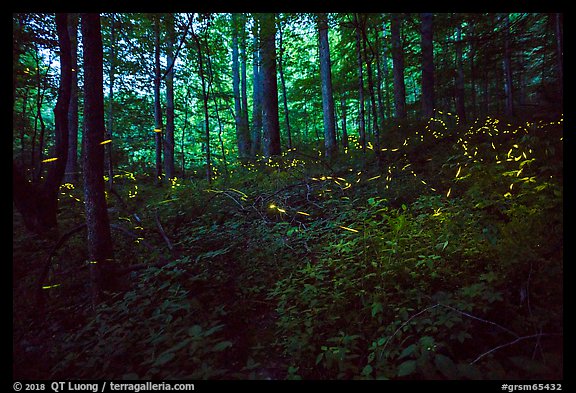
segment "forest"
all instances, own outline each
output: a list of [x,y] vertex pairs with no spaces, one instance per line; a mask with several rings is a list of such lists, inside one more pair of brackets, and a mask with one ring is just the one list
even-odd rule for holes
[[295,380],[563,380],[563,13],[21,13],[13,13],[12,184],[13,205],[12,294],[12,367],[14,380]]

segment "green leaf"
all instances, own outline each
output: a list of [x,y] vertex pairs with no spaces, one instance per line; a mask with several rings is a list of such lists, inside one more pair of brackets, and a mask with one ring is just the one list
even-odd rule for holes
[[398,366],[397,376],[402,377],[402,376],[406,376],[412,374],[416,369],[416,361],[414,360],[409,360],[404,362]]
[[438,370],[448,379],[453,379],[457,378],[458,372],[457,368],[453,361],[448,357],[444,355],[440,354],[436,354],[434,362]]
[[372,305],[372,309],[371,311],[372,317],[376,316],[379,312],[383,312],[383,307],[382,303],[378,302],[374,302]]
[[173,352],[164,352],[157,358],[152,366],[160,366],[165,364],[172,360],[175,356],[175,353]]
[[412,344],[410,345],[404,349],[398,358],[398,359],[402,359],[411,355],[415,351],[416,347],[416,345],[414,344]]
[[188,329],[188,335],[194,337],[198,337],[201,335],[202,331],[202,327],[199,325],[194,325]]
[[471,365],[467,363],[461,363],[456,366],[461,376],[467,379],[474,380],[479,380],[483,379],[481,372],[473,365]]
[[367,376],[371,375],[373,371],[373,367],[369,364],[368,363],[363,369],[361,373],[363,376]]
[[227,348],[231,347],[233,345],[232,342],[228,341],[224,341],[220,342],[215,345],[214,346],[212,350],[217,352],[222,351]]

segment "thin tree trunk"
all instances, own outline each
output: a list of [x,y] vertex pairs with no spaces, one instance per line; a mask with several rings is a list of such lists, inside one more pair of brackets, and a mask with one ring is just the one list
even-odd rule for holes
[[383,42],[382,49],[382,63],[384,90],[384,96],[386,115],[387,120],[391,117],[391,113],[390,96],[388,86],[389,71],[388,62],[388,52],[386,43],[387,41],[387,29],[386,22],[383,15],[382,16]]
[[347,128],[347,110],[346,99],[342,96],[340,100],[341,107],[342,131],[342,137],[341,142],[344,149],[348,149],[349,146]]
[[164,164],[166,176],[169,180],[175,177],[174,157],[174,134],[175,130],[174,117],[174,58],[175,31],[174,26],[174,14],[168,13],[164,15],[166,19],[167,41],[166,52],[168,72],[167,71],[165,80],[166,86],[166,129],[164,143]]
[[154,89],[154,108],[155,130],[154,128],[155,136],[155,181],[156,185],[161,185],[162,177],[162,149],[163,131],[162,116],[160,96],[161,75],[160,64],[160,15],[154,15],[154,26],[155,48],[155,66]]
[[64,181],[71,183],[75,183],[78,179],[78,79],[77,75],[78,71],[77,53],[78,23],[78,14],[70,13],[68,17],[68,31],[71,47],[71,65],[72,69],[71,90],[71,94],[68,112],[68,153]]
[[33,232],[40,233],[57,225],[57,212],[59,188],[63,179],[66,165],[68,149],[68,111],[71,92],[72,74],[71,47],[68,32],[68,21],[67,14],[56,13],[56,27],[60,52],[60,61],[61,75],[57,101],[54,111],[55,134],[54,155],[55,160],[50,162],[43,184],[30,183],[20,167],[13,161],[13,199],[15,206],[21,213],[26,227]]
[[212,183],[212,165],[211,161],[210,138],[210,128],[209,123],[208,102],[209,99],[205,80],[204,69],[203,52],[199,38],[194,31],[193,26],[191,26],[191,34],[196,44],[199,64],[199,72],[201,79],[201,84],[203,101],[203,105],[205,128],[205,138],[206,176],[208,183]]
[[406,106],[406,98],[404,76],[404,60],[401,36],[401,23],[400,16],[393,12],[391,19],[391,30],[392,50],[393,66],[394,88],[395,110],[395,117],[398,119],[403,119],[407,117]]
[[247,86],[247,71],[246,40],[246,16],[242,13],[240,16],[240,52],[241,84],[240,88],[241,92],[241,100],[242,104],[241,108],[242,126],[242,130],[245,141],[244,154],[247,159],[250,155],[250,135],[249,124],[248,109]]
[[372,66],[372,55],[368,53],[367,44],[368,39],[366,32],[366,19],[364,16],[362,26],[362,45],[366,64],[367,68],[368,82],[372,114],[371,112],[374,141],[374,151],[378,157],[380,150],[380,144],[379,142],[380,136],[379,132],[378,115],[376,103],[376,95],[374,89]]
[[433,17],[432,13],[421,13],[421,39],[422,61],[422,114],[426,120],[434,116],[434,72],[433,49]]
[[328,161],[332,161],[335,157],[337,153],[337,146],[335,128],[335,122],[334,103],[332,87],[331,66],[329,45],[328,36],[328,22],[326,13],[321,13],[317,15],[317,26],[319,34],[320,71],[322,97],[324,132],[324,140],[325,154]]
[[558,85],[560,100],[560,108],[563,108],[563,13],[555,13],[554,23],[556,40],[556,51],[557,63]]
[[360,39],[361,41],[360,28],[360,23],[357,15],[355,12],[354,16],[356,51],[357,62],[358,76],[358,87],[359,115],[358,119],[359,127],[359,142],[361,147],[365,152],[366,146],[366,140],[365,117],[364,94],[363,66]]
[[283,42],[282,23],[283,22],[279,21],[279,49],[278,64],[278,68],[281,84],[283,103],[285,122],[288,141],[288,148],[291,149],[292,147],[292,140],[287,100],[287,94],[285,80],[284,76],[283,57],[284,53]]
[[466,122],[465,97],[464,75],[464,71],[462,55],[462,49],[461,26],[459,21],[456,27],[456,68],[457,66],[456,75],[455,91],[456,107],[456,112],[461,122]]
[[252,120],[252,132],[251,155],[254,158],[261,149],[262,116],[262,81],[260,69],[260,54],[259,27],[258,18],[254,17],[252,30],[253,36],[253,97]]
[[513,93],[513,86],[512,77],[511,60],[510,37],[510,21],[509,14],[506,14],[503,16],[504,20],[504,57],[503,61],[504,75],[505,108],[505,114],[508,116],[514,116]]
[[[112,140],[114,125],[114,89],[115,73],[116,53],[115,48],[116,44],[115,23],[115,14],[112,12],[110,23],[110,54],[109,85],[108,114],[107,139]],[[107,143],[105,149],[106,153],[106,163],[108,175],[108,189],[113,190],[113,183],[114,175],[113,170],[112,147],[112,143]]]

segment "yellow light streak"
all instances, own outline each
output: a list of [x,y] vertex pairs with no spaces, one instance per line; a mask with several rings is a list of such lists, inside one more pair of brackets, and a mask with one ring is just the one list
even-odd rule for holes
[[352,232],[358,233],[359,231],[355,229],[343,226],[338,225],[340,226],[339,227],[345,230]]
[[58,157],[52,157],[54,158],[50,158],[42,160],[42,163],[45,163],[54,161],[58,160]]

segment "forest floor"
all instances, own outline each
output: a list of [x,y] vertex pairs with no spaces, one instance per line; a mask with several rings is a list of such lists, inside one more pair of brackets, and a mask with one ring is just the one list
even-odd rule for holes
[[[151,267],[131,271],[129,280],[106,292],[104,301],[94,310],[90,303],[89,276],[86,264],[85,230],[71,233],[57,248],[58,239],[83,222],[82,190],[80,185],[63,184],[60,202],[59,228],[41,237],[25,232],[18,212],[13,214],[13,378],[18,379],[461,379],[556,379],[563,378],[563,121],[508,122],[490,117],[463,126],[450,116],[434,122],[405,125],[385,131],[378,156],[371,145],[364,151],[353,145],[330,164],[323,162],[313,148],[289,150],[277,159],[233,166],[211,183],[197,179],[175,179],[159,187],[147,176],[117,170],[114,193],[108,193],[116,262],[125,267],[147,264]],[[47,264],[49,274],[40,282]]]

